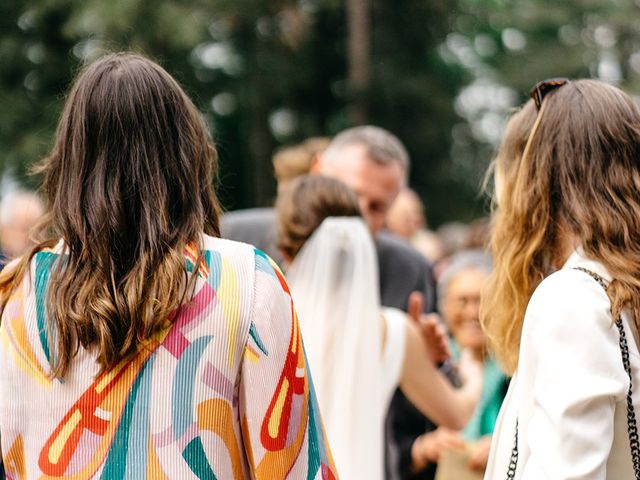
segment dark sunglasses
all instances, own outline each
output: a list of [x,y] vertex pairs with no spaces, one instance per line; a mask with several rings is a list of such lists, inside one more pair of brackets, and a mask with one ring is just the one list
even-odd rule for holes
[[569,79],[565,78],[554,78],[552,79],[548,79],[537,83],[530,91],[530,95],[533,100],[538,112],[540,110],[542,103],[546,95],[568,83],[569,83]]

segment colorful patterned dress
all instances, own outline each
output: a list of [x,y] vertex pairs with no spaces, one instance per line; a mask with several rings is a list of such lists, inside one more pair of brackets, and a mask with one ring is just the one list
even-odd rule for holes
[[[198,270],[198,282],[192,302],[183,307],[168,328],[141,345],[135,357],[98,376],[94,351],[81,349],[63,380],[49,378],[50,363],[55,354],[55,343],[48,332],[44,303],[50,271],[59,255],[54,251],[41,251],[33,259],[29,273],[7,303],[0,328],[0,439],[7,478],[130,479],[333,479],[337,476],[325,436],[302,344],[298,323],[286,282],[276,265],[264,254],[247,245],[204,236],[205,262]],[[193,252],[186,252],[187,269],[193,270]]]

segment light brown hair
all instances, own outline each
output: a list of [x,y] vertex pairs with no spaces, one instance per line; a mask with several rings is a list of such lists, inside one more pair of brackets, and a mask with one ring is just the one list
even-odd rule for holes
[[326,217],[361,216],[356,195],[345,185],[334,179],[320,176],[306,175],[293,180],[289,185],[279,196],[276,205],[278,228],[278,246],[289,258],[293,259],[305,243]]
[[196,275],[189,277],[185,264],[184,248],[192,243],[197,251],[196,269],[202,257],[200,246],[202,232],[218,236],[218,204],[213,189],[213,179],[217,166],[217,155],[204,121],[194,105],[175,80],[156,63],[135,54],[113,54],[100,59],[83,70],[72,87],[60,119],[53,148],[38,168],[44,175],[43,189],[50,208],[40,231],[44,238],[18,265],[0,273],[0,299],[3,310],[12,291],[18,288],[32,257],[39,251],[64,239],[64,251],[51,274],[46,300],[49,336],[56,339],[56,353],[51,375],[63,377],[79,347],[95,346],[99,363],[103,370],[134,354],[140,343],[164,327],[171,314],[186,300],[194,285]]
[[311,137],[298,144],[284,147],[276,151],[272,158],[272,162],[279,189],[283,188],[292,180],[302,175],[308,174],[311,168],[312,162],[317,155],[322,153],[330,143],[332,139],[325,137]]
[[496,174],[501,186],[494,213],[491,243],[495,265],[483,296],[482,321],[491,345],[509,373],[517,368],[519,346],[525,309],[533,292],[540,282],[558,266],[558,238],[561,231],[574,237],[586,256],[603,264],[613,278],[607,292],[611,301],[613,318],[617,318],[623,308],[628,308],[637,326],[640,319],[640,112],[630,97],[617,88],[596,80],[580,80],[570,82],[547,95],[539,113],[531,100],[509,120],[495,163]]

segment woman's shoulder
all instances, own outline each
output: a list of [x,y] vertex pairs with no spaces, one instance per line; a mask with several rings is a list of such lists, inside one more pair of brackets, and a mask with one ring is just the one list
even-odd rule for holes
[[532,297],[532,302],[541,300],[565,304],[573,302],[589,307],[596,306],[609,305],[609,301],[604,288],[599,282],[609,283],[610,275],[604,265],[597,261],[587,257],[580,247],[568,257],[562,268],[545,278],[536,289]]
[[[203,235],[203,248],[206,259],[210,262],[212,261],[219,262],[223,260],[227,265],[247,271],[259,270],[264,269],[265,265],[275,265],[275,263],[263,252],[251,244],[236,241],[207,235]],[[255,266],[250,268],[248,264]]]
[[[280,268],[269,256],[251,244],[215,237],[203,235],[203,247],[205,262],[209,270],[217,275],[231,271],[235,272],[236,279],[244,278],[252,284],[264,275],[269,278],[280,287],[285,284],[284,277]],[[288,287],[284,289],[288,291]]]
[[578,341],[585,344],[601,344],[605,338],[617,344],[617,334],[611,318],[609,299],[603,287],[587,273],[572,267],[565,267],[544,279],[536,289],[529,302],[525,316],[523,338],[528,338],[540,345],[548,344],[556,341],[567,343]]
[[530,307],[540,307],[548,309],[557,309],[561,310],[565,307],[575,311],[587,308],[603,308],[609,309],[609,300],[603,287],[587,272],[577,267],[564,267],[545,278],[534,291],[530,301]]
[[221,254],[243,257],[245,256],[252,257],[255,255],[255,246],[245,243],[218,237],[215,237],[204,234],[203,237],[203,251],[218,252]]

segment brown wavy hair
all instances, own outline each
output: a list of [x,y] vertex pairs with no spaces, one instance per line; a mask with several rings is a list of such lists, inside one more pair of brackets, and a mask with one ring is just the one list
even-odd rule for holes
[[331,178],[314,175],[305,175],[295,179],[279,194],[276,204],[278,235],[278,246],[289,259],[293,259],[326,217],[361,216],[356,195],[345,185],[341,182]]
[[525,309],[533,292],[543,279],[562,264],[561,251],[567,238],[575,239],[576,247],[582,247],[586,256],[603,264],[614,279],[607,289],[614,319],[626,308],[637,326],[640,319],[640,112],[631,98],[617,88],[596,80],[577,80],[569,83],[548,94],[538,113],[532,101],[527,102],[509,121],[495,162],[496,194],[491,245],[495,261],[495,267],[484,293],[481,317],[491,345],[506,370],[511,373],[516,369]]
[[178,83],[159,65],[139,55],[123,53],[105,56],[85,68],[72,86],[59,122],[53,149],[37,168],[44,174],[43,188],[48,204],[48,214],[39,229],[41,241],[15,265],[0,273],[0,305],[3,310],[10,295],[18,287],[35,253],[64,240],[64,254],[52,269],[46,300],[49,337],[56,340],[56,354],[52,362],[52,376],[63,377],[79,347],[95,347],[103,371],[135,353],[140,343],[165,327],[173,312],[192,295],[196,275],[189,276],[185,265],[184,248],[192,243],[197,252],[196,268],[202,260],[201,241],[202,233],[219,236],[219,206],[212,186],[217,167],[217,154],[203,118]]

